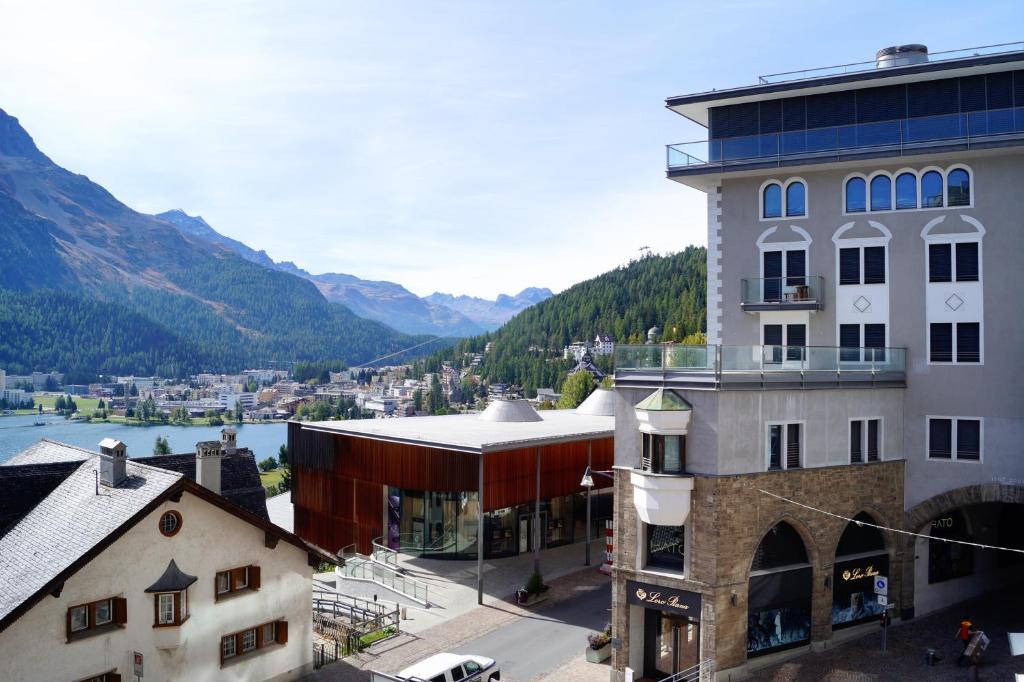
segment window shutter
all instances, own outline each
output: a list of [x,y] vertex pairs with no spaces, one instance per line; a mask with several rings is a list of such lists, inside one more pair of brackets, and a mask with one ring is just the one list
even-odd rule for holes
[[114,622],[119,625],[124,625],[127,621],[127,604],[125,598],[113,598],[113,612]]
[[860,325],[858,324],[841,324],[839,331],[840,361],[849,362],[855,362],[860,360]]
[[864,284],[878,284],[885,283],[886,279],[885,256],[885,247],[864,247]]
[[862,446],[861,442],[862,428],[862,421],[852,421],[850,424],[850,459],[851,463],[862,463]]
[[769,470],[776,470],[781,469],[782,433],[782,425],[770,425],[769,464]]
[[66,639],[69,643],[71,641],[72,633],[71,619],[72,619],[71,613],[71,609],[69,607],[66,612]]
[[952,362],[952,323],[931,323],[930,328],[930,360],[933,362]]
[[173,622],[176,624],[180,624],[183,618],[183,614],[181,612],[180,592],[174,592],[173,595],[173,599],[174,617]]
[[841,248],[839,260],[840,271],[839,280],[841,285],[848,284],[860,284],[860,248]]
[[956,279],[958,282],[965,281],[978,281],[979,275],[978,242],[956,243]]
[[787,424],[787,469],[800,467],[800,424]]
[[952,421],[949,419],[931,419],[929,422],[929,457],[936,458],[947,459],[951,459],[952,435]]
[[215,601],[220,599],[221,595],[219,591],[219,578],[220,572],[215,572],[214,577],[214,595]]
[[783,329],[782,325],[772,324],[764,325],[763,329],[764,345],[782,345],[783,341]]
[[956,326],[957,340],[956,347],[956,358],[957,362],[964,362],[975,363],[980,361],[980,323],[958,323]]
[[931,244],[929,247],[929,282],[948,282],[952,281],[951,257],[951,244]]
[[153,594],[154,608],[154,625],[159,625],[159,594]]
[[865,360],[872,359],[876,361],[885,362],[885,345],[886,329],[885,324],[864,324],[863,341],[865,348],[880,349],[873,351],[865,351]]
[[867,461],[872,462],[879,460],[879,420],[873,419],[867,421]]
[[786,326],[787,361],[801,361],[805,358],[803,349],[806,345],[806,327],[802,324],[791,324]]
[[957,422],[957,459],[970,460],[978,460],[980,457],[980,423],[978,420],[960,419]]
[[249,587],[255,590],[260,588],[261,584],[261,575],[259,566],[249,566]]
[[276,622],[276,642],[279,644],[286,644],[288,640],[288,622],[281,620]]
[[114,672],[110,672],[112,673],[107,673],[106,678],[107,682],[121,682],[122,678],[121,674]]
[[231,569],[231,587],[232,591],[240,589],[244,581],[245,575],[245,569],[243,566],[242,568]]
[[786,261],[787,285],[792,286],[801,286],[805,284],[804,278],[806,274],[806,251],[802,250],[792,250],[786,252]]

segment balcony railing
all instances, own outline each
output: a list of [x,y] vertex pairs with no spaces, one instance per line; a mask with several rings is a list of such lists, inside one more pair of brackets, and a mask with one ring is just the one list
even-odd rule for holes
[[822,278],[818,276],[803,276],[801,277],[744,278],[741,281],[741,306],[743,310],[750,311],[773,310],[821,310],[823,306],[822,294],[824,290]]
[[646,345],[617,345],[615,352],[615,370],[658,370],[676,372],[713,373],[717,375],[729,374],[814,373],[833,374],[845,372],[856,373],[905,373],[907,351],[903,348],[876,348],[764,345],[759,346],[650,344]]
[[952,143],[970,144],[979,140],[1010,139],[1024,136],[1024,107],[890,120],[796,131],[697,141],[667,146],[667,165],[669,170],[700,166],[721,166],[760,161],[777,161],[805,156],[833,155],[847,151],[890,151],[901,154],[907,150]]

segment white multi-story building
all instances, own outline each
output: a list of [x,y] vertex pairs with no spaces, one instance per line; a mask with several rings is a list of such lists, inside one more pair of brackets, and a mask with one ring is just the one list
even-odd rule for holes
[[614,355],[615,343],[614,338],[605,333],[600,333],[596,335],[592,348],[592,355]]

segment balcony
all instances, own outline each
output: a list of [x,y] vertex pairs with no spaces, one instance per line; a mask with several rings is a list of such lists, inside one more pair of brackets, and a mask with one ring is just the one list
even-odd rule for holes
[[823,309],[823,296],[824,288],[822,278],[817,276],[801,277],[747,278],[741,279],[741,309],[747,312],[774,311],[819,311]]
[[811,163],[854,158],[859,155],[894,156],[959,146],[967,148],[999,146],[1024,141],[1024,106],[982,111],[900,119],[768,134],[698,141],[667,146],[667,167],[670,175],[723,171],[734,166],[762,165],[774,166],[806,160]]
[[820,388],[850,386],[905,386],[906,349],[900,348],[849,348],[814,346],[730,345],[703,345],[651,344],[647,345],[618,345],[615,352],[615,382],[617,386],[700,388],[713,389]]
[[640,518],[647,524],[671,526],[683,525],[687,519],[690,509],[691,493],[694,487],[694,477],[685,475],[660,474],[644,469],[632,469],[630,473],[630,480],[633,487],[634,505]]

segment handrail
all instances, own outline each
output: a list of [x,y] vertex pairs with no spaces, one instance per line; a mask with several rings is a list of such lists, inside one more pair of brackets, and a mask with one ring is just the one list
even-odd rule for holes
[[416,579],[398,572],[396,568],[377,562],[368,560],[360,562],[359,561],[347,562],[343,567],[339,567],[341,575],[356,580],[361,580],[375,583],[398,593],[424,605],[429,605],[429,592],[428,585]]
[[851,150],[890,149],[902,152],[904,148],[916,149],[926,145],[961,140],[969,142],[981,138],[993,138],[1024,133],[1024,106],[915,117],[907,117],[834,126],[691,141],[666,145],[666,164],[669,169],[698,165],[725,165],[750,161],[803,157],[814,157]]
[[371,556],[375,560],[398,569],[398,552],[384,544],[384,536],[380,536],[371,540],[372,552]]
[[702,682],[705,680],[712,681],[715,665],[713,660],[709,659],[658,681],[661,682]]

